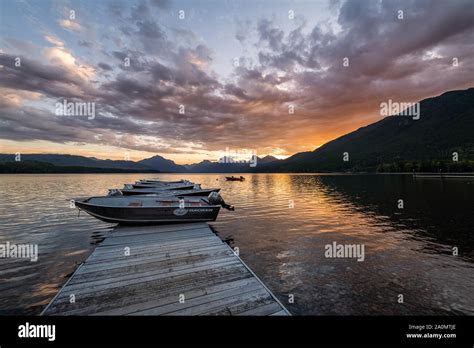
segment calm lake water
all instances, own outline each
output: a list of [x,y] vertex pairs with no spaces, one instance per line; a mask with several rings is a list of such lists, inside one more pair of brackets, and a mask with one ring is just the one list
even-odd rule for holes
[[[237,208],[234,212],[222,210],[217,221],[211,224],[222,238],[233,238],[233,247],[238,247],[242,258],[295,315],[381,315],[474,314],[474,179],[414,179],[408,175],[304,175],[266,174],[246,175],[246,182],[224,182],[224,174],[180,175],[160,175],[165,181],[185,177],[206,187],[220,187],[223,198]],[[157,177],[157,175],[89,174],[61,175],[0,175],[0,243],[38,243],[39,257],[37,262],[21,259],[0,259],[0,314],[39,314],[74,270],[106,235],[113,231],[115,225],[102,222],[69,207],[69,199],[75,197],[106,194],[108,188],[116,188],[145,177]],[[353,258],[325,258],[325,245],[334,243],[365,245],[365,261],[359,262]],[[398,199],[403,199],[404,209],[398,209]],[[288,303],[288,294],[293,294],[295,303]],[[459,255],[453,257],[453,247],[458,247]],[[398,303],[399,294],[403,295],[404,304]]]

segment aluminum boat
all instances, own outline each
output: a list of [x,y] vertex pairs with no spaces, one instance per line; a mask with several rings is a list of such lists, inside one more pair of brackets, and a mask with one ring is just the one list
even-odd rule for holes
[[125,184],[124,187],[125,189],[136,188],[157,188],[169,190],[187,190],[195,188],[195,184],[190,182],[186,183],[175,183],[171,184],[167,183],[159,183],[137,182],[134,184]]
[[226,205],[218,193],[213,192],[207,198],[199,197],[188,197],[180,198],[174,197],[142,196],[109,196],[101,197],[79,198],[74,201],[77,208],[86,212],[96,218],[106,222],[128,224],[154,224],[186,222],[215,221],[222,205],[232,211],[233,207]]
[[[202,189],[180,190],[164,190],[160,188],[150,187],[152,188],[141,188],[121,189],[117,191],[121,192],[123,196],[138,195],[159,194],[163,195],[178,196],[208,196],[212,192],[219,192],[221,188]],[[113,190],[108,190],[112,193],[116,193],[115,189]]]

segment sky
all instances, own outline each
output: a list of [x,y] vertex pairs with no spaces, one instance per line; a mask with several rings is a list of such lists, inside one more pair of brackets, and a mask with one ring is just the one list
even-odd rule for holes
[[[472,0],[410,0],[218,1],[137,0],[93,1],[1,0],[0,5],[0,153],[53,153],[91,156],[99,158],[140,160],[157,154],[181,164],[218,159],[227,150],[236,153],[254,153],[284,158],[298,152],[310,151],[339,136],[381,119],[380,104],[385,101],[414,102],[452,90],[474,87],[474,4]],[[58,103],[86,103],[95,114],[82,115],[76,110],[70,116],[58,111]]]

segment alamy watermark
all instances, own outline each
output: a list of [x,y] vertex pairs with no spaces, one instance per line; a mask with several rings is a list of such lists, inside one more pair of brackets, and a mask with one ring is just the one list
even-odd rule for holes
[[55,324],[48,325],[48,324],[43,325],[31,324],[27,322],[23,325],[19,325],[18,330],[18,338],[46,338],[50,341],[55,341]]
[[420,117],[420,103],[400,102],[395,102],[390,99],[389,100],[380,104],[380,112],[381,116],[389,116],[393,115],[406,116],[411,116],[414,120],[418,120]]
[[95,118],[95,102],[68,102],[66,98],[62,100],[64,101],[56,103],[56,109],[55,114],[58,116],[82,116],[86,117],[91,120]]
[[218,163],[249,163],[249,167],[256,167],[257,163],[257,155],[255,150],[247,150],[247,149],[232,151],[227,146],[225,152],[221,153]]
[[23,258],[30,259],[31,262],[36,262],[38,259],[38,244],[15,244],[8,242],[0,245],[0,258]]
[[365,260],[365,244],[340,244],[333,242],[334,243],[325,245],[325,258],[356,258],[359,263]]

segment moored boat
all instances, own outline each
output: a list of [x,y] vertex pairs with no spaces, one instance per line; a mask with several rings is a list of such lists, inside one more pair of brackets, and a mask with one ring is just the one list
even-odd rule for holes
[[103,221],[115,223],[130,224],[154,224],[184,222],[215,221],[221,207],[222,206],[230,210],[234,209],[225,203],[218,193],[213,192],[207,198],[199,197],[186,197],[182,198],[172,197],[140,196],[113,196],[82,198],[74,200],[76,207],[86,212],[92,216]]
[[196,186],[195,185],[194,183],[184,183],[176,184],[156,183],[144,183],[138,182],[134,184],[126,184],[124,188],[128,189],[131,185],[132,188],[152,188],[154,187],[169,190],[187,190],[192,189]]
[[167,181],[155,179],[142,179],[136,182],[137,183],[142,183],[161,184],[194,184],[188,180],[184,179],[179,180],[175,181]]
[[164,195],[179,196],[208,196],[212,192],[219,192],[221,188],[201,189],[179,190],[169,190],[158,188],[152,187],[150,188],[140,188],[122,189],[118,190],[125,196],[136,195],[160,194]]

